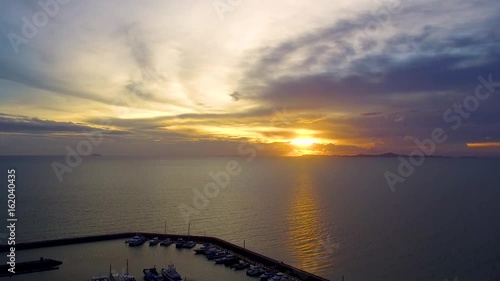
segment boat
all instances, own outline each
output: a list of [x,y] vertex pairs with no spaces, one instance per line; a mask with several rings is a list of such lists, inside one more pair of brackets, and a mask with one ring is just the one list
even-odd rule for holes
[[214,260],[215,262],[215,264],[223,264],[225,259],[224,257],[220,258]]
[[208,260],[215,260],[224,258],[227,254],[225,251],[220,251],[220,250],[212,254],[206,256]]
[[[216,254],[216,253],[220,250],[215,247],[210,247],[204,251],[204,254],[207,258],[212,255]],[[196,250],[195,251],[196,253]]]
[[153,239],[149,241],[149,245],[151,246],[155,246],[161,242],[161,241],[158,237],[154,237]]
[[272,277],[267,280],[269,281],[275,281],[288,280],[290,279],[283,274],[284,273],[279,272],[275,274],[274,273],[274,277],[273,275]]
[[160,242],[160,246],[164,246],[167,247],[173,244],[173,241],[169,238],[167,238],[165,239]]
[[188,241],[183,244],[183,248],[186,248],[191,249],[195,247],[196,246],[196,242],[192,241]]
[[104,276],[94,277],[90,280],[93,281],[136,281],[136,279],[131,275],[125,275],[113,274],[115,275],[110,274],[109,276]]
[[230,267],[232,268],[238,271],[238,270],[242,270],[246,269],[250,267],[250,264],[246,262],[239,262],[234,264]]
[[183,248],[184,243],[185,243],[184,239],[180,238],[178,238],[175,244],[176,244],[176,248]]
[[211,249],[211,248],[210,244],[206,243],[204,243],[202,247],[199,248],[194,250],[195,253],[198,254],[206,254],[209,249]]
[[109,275],[105,276],[92,277],[91,281],[136,281],[136,280],[134,276],[129,274],[128,271],[128,259],[127,262],[127,269],[126,274],[122,275],[118,274],[112,274],[111,269],[111,264],[109,270]]
[[158,272],[156,268],[154,266],[153,268],[145,269],[143,270],[144,276],[145,274],[144,278],[148,281],[163,281],[165,280]]
[[0,272],[0,277],[4,277],[9,276],[35,272],[53,270],[60,268],[58,266],[62,264],[62,262],[56,260],[41,258],[38,260],[26,262],[22,262],[16,263],[15,274],[9,272],[10,265],[6,264],[0,266],[1,271]]
[[260,277],[260,280],[263,281],[267,281],[274,277],[274,273],[269,271],[264,272]]
[[231,266],[239,262],[239,260],[235,255],[231,254],[224,257],[223,264],[226,266]]
[[261,268],[263,267],[257,266],[252,266],[246,271],[246,275],[253,277],[258,277],[265,273],[265,271]]
[[123,281],[136,281],[135,277],[133,275],[129,274],[129,269],[128,260],[127,258],[126,267],[126,272],[124,276],[123,274]]
[[181,276],[177,271],[173,264],[170,264],[166,269],[162,269],[161,272],[162,275],[166,281],[182,281],[182,277]]
[[135,235],[132,239],[128,241],[128,245],[131,247],[139,246],[145,243],[146,242],[146,238],[143,236],[139,235]]
[[189,240],[190,236],[190,221],[188,224],[188,236],[187,240],[182,246],[183,248],[187,248],[191,249],[195,247],[196,245],[197,244],[193,241],[191,241]]

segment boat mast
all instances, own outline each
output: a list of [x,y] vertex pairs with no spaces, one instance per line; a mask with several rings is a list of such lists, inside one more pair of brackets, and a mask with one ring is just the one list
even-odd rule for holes
[[129,275],[128,258],[126,261],[126,274]]
[[167,221],[165,219],[164,232],[165,236],[166,234]]

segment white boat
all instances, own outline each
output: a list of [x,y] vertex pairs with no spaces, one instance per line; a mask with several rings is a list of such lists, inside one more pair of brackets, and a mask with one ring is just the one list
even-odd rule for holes
[[161,272],[162,276],[164,277],[166,281],[182,281],[182,277],[181,276],[177,271],[173,264],[170,264],[166,269],[162,269]]
[[146,238],[140,235],[135,235],[132,239],[128,241],[129,246],[133,247],[134,246],[138,246],[144,244],[146,240]]

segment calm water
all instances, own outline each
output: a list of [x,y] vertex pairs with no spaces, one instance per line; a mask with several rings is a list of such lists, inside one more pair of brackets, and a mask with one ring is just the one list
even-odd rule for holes
[[167,248],[158,246],[152,248],[146,244],[141,247],[128,247],[122,240],[95,243],[74,245],[24,251],[19,252],[23,259],[30,260],[37,260],[42,256],[51,258],[64,262],[58,270],[16,276],[8,280],[17,281],[28,281],[35,280],[39,281],[82,280],[88,280],[95,276],[108,274],[110,265],[112,274],[126,273],[126,260],[129,259],[129,273],[135,276],[138,281],[143,279],[142,269],[156,266],[157,269],[165,268],[172,262],[181,276],[190,281],[217,280],[257,281],[253,278],[246,276],[245,271],[236,271],[222,265],[214,265],[214,261],[208,261],[202,256],[194,255],[192,251],[175,249],[175,244]]
[[[103,157],[89,157],[60,183],[49,164],[64,159],[55,157],[1,157],[2,195],[6,199],[7,168],[15,168],[17,172],[17,241],[29,241],[107,233],[138,231],[163,232],[165,219],[169,233],[187,233],[187,221],[179,209],[180,204],[193,206],[194,190],[201,190],[213,180],[208,173],[223,171],[231,160],[238,161],[242,173],[230,177],[229,185],[207,201],[209,205],[190,216],[192,234],[216,236],[240,245],[245,241],[248,248],[333,280],[340,280],[344,274],[347,281],[386,280],[462,280],[498,280],[500,273],[500,167],[500,159],[428,159],[395,193],[391,192],[383,176],[386,170],[397,171],[398,159],[370,158],[258,158],[248,163],[244,158],[169,159],[163,158]],[[106,262],[105,258],[98,265],[87,267],[87,274],[82,277],[106,271],[102,264],[121,262],[109,256],[114,261]],[[123,243],[110,243],[108,253],[116,252],[119,260],[128,255],[122,253]],[[52,250],[55,258],[67,251],[63,247]],[[19,252],[19,257],[39,254]],[[1,209],[7,210],[3,199]],[[79,254],[86,257],[85,249]]]

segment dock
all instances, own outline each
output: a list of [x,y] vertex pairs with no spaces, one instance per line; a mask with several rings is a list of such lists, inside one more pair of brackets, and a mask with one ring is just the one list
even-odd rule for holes
[[[321,277],[294,267],[239,246],[215,237],[205,236],[191,236],[188,238],[198,243],[209,243],[221,247],[249,260],[267,267],[277,270],[295,278],[298,280],[309,281],[329,281],[326,279]],[[16,251],[41,248],[61,246],[76,244],[89,243],[130,238],[137,234],[145,236],[147,239],[151,239],[155,237],[162,239],[171,238],[172,240],[180,238],[187,239],[187,235],[167,234],[135,232],[122,233],[80,237],[41,241],[21,243],[16,244]],[[10,247],[7,245],[0,245],[0,252],[8,252]]]

